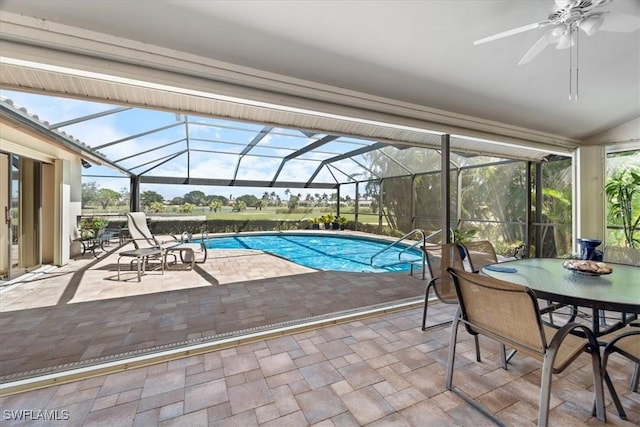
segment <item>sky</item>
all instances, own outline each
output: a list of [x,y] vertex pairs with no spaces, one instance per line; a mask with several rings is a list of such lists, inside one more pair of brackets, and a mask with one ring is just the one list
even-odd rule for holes
[[[205,178],[229,181],[234,177],[238,180],[270,182],[277,176],[277,182],[306,182],[312,179],[314,183],[336,184],[371,179],[373,172],[367,169],[371,163],[369,154],[362,154],[331,162],[320,168],[323,161],[373,144],[377,141],[342,136],[325,143],[314,149],[297,154],[284,163],[283,158],[327,136],[323,134],[308,135],[298,130],[279,128],[272,129],[249,150],[243,153],[251,142],[256,140],[266,125],[239,122],[139,108],[130,108],[115,112],[120,106],[75,99],[4,90],[0,90],[0,97],[11,99],[15,106],[22,107],[42,121],[106,155],[109,159],[136,174],[150,176],[187,178]],[[193,191],[233,198],[249,194],[261,198],[265,192],[274,192],[285,202],[290,195],[313,196],[335,193],[332,189],[292,187],[256,187],[148,184],[141,184],[141,191],[156,191],[167,201]],[[411,172],[418,173],[439,168],[439,158],[435,166],[423,157],[425,148],[397,148],[388,146],[381,150],[380,161],[384,176],[403,176]],[[111,167],[95,165],[82,170],[84,183],[96,183],[99,188],[107,188],[119,192],[128,191],[130,183],[129,176]],[[451,154],[459,166],[497,161],[483,156],[461,157]],[[341,185],[340,196],[355,198],[355,184]],[[407,159],[424,159],[420,162],[412,161],[412,171],[408,169]],[[367,190],[363,183],[358,189],[361,194]]]
[[[230,179],[237,172],[237,179],[248,180],[272,181],[284,157],[326,135],[309,136],[292,129],[275,129],[265,137],[245,156],[240,156],[242,149],[257,136],[263,125],[228,121],[189,115],[187,119],[190,123],[188,127],[190,154],[183,154],[162,164],[165,159],[186,149],[187,126],[180,123],[186,116],[173,113],[135,108],[62,126],[58,129],[92,147],[104,146],[99,151],[137,173],[148,171],[147,175],[186,177],[189,160],[191,177]],[[2,90],[0,96],[11,99],[17,107],[25,107],[28,112],[51,125],[110,110],[119,107],[114,105],[14,91]],[[287,161],[278,176],[279,181],[307,181],[323,160],[375,142],[352,138],[342,137],[319,148]],[[219,195],[235,198],[248,193],[260,198],[264,192],[274,192],[287,201],[286,188],[257,188],[143,184],[140,191],[154,190],[168,200],[195,190],[201,191],[208,195]],[[83,170],[83,183],[95,182],[101,188],[109,188],[119,192],[130,185],[127,176],[109,167],[94,165]],[[323,167],[313,181],[323,183],[348,182],[347,174],[365,175],[367,171],[349,158],[335,163],[336,168]],[[292,194],[331,194],[333,190],[298,188],[290,188]],[[355,185],[346,185],[341,190],[341,196],[354,196]],[[137,136],[121,143],[113,143],[133,136]],[[157,132],[148,132],[162,127],[167,128]],[[213,150],[215,153],[193,150]]]

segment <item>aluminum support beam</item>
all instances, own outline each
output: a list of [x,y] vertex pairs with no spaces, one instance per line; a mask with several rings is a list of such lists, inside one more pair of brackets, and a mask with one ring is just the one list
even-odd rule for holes
[[450,135],[446,134],[441,136],[441,221],[442,239],[443,243],[451,243],[451,236],[449,232],[451,225],[451,212],[450,199],[451,193],[450,188],[451,184],[450,179]]

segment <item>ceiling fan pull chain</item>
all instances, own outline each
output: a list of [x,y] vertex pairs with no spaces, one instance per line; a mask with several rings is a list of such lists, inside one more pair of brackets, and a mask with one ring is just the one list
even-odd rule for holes
[[575,100],[578,101],[579,93],[579,37],[580,39],[579,30],[579,23],[577,23],[575,28],[576,36],[576,81],[575,96]]
[[[570,65],[569,70],[569,92],[568,99],[572,101],[572,52],[573,48],[570,43],[569,50],[569,56],[570,62],[569,60]],[[569,36],[571,39],[571,26],[569,26]]]

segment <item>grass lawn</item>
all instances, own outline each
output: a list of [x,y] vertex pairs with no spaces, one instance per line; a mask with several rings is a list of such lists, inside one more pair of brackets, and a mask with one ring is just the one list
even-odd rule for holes
[[[294,213],[282,212],[276,212],[276,208],[269,207],[259,210],[252,208],[247,208],[247,210],[240,212],[233,211],[226,207],[222,211],[216,212],[211,212],[207,210],[194,210],[193,214],[201,214],[205,215],[207,219],[236,220],[242,219],[255,220],[271,220],[275,219],[284,220],[301,220],[305,218],[316,218],[328,213],[320,209],[315,209],[310,213],[292,212]],[[358,218],[361,223],[378,223],[378,214],[359,214]],[[356,218],[354,213],[347,213],[341,212],[341,216],[346,217],[348,221],[352,221]],[[330,214],[335,216],[335,212]]]
[[[307,218],[317,218],[326,214],[330,214],[335,216],[335,212],[328,212],[323,208],[315,208],[310,212],[283,212],[283,208],[267,207],[262,209],[248,208],[241,212],[233,211],[227,206],[223,207],[221,211],[215,212],[210,211],[208,207],[196,207],[192,212],[183,214],[179,212],[179,206],[167,206],[165,210],[159,215],[174,216],[204,215],[209,220],[284,220],[297,221]],[[124,215],[125,210],[119,210],[115,212],[113,208],[104,210],[99,207],[93,208],[83,208],[83,215],[90,215],[117,214]],[[358,217],[360,223],[378,224],[378,214],[366,214],[360,213]],[[355,215],[350,208],[348,212],[341,210],[341,216],[346,217],[348,221],[355,221]],[[383,218],[383,225],[387,224]]]

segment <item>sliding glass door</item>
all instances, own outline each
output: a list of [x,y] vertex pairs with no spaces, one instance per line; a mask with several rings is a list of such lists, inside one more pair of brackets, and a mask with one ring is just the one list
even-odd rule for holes
[[4,153],[0,153],[0,207],[1,211],[0,226],[0,280],[6,280],[9,276],[11,257],[10,255],[12,247],[11,242],[11,230],[10,225],[11,209],[10,211],[11,201],[10,193],[11,185],[11,172],[9,167],[10,163],[10,156]]
[[8,153],[0,153],[0,203],[2,207],[2,213],[0,247],[0,279],[5,280],[15,277],[39,266],[41,262],[40,228],[41,224],[41,163],[35,160]]

